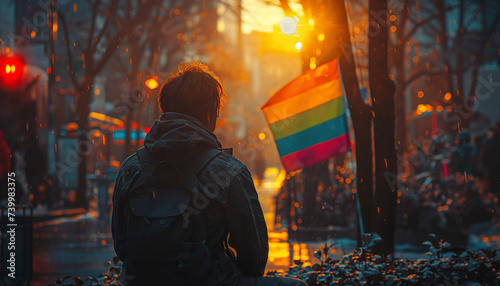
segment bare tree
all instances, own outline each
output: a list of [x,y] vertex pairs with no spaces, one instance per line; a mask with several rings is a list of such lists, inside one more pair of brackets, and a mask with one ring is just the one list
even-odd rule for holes
[[[493,37],[499,32],[500,5],[497,1],[481,0],[468,1],[460,0],[452,2],[428,0],[420,1],[407,0],[403,2],[403,9],[394,22],[396,32],[392,34],[393,53],[390,53],[391,65],[395,67],[397,84],[396,97],[396,114],[399,119],[404,115],[404,95],[408,87],[415,81],[420,81],[422,86],[426,86],[431,79],[441,82],[439,94],[431,94],[429,101],[442,101],[443,95],[449,92],[452,96],[451,105],[454,109],[453,114],[460,120],[462,127],[467,127],[474,104],[477,85],[477,77],[481,66],[487,61],[492,60],[491,56],[485,56],[487,50],[494,50],[500,43]],[[406,129],[402,123],[398,128],[398,134],[407,134]],[[405,49],[410,49],[417,53],[416,58],[410,61],[411,54]],[[401,146],[405,147],[406,137],[398,135],[398,139],[402,142]],[[469,88],[465,91],[465,83],[469,83]],[[451,126],[456,129],[458,125]],[[398,119],[398,123],[404,122]]]
[[[129,89],[130,101],[136,101],[140,97],[143,86],[142,80],[148,76],[155,76],[160,81],[164,79],[169,69],[185,59],[187,49],[194,57],[208,53],[221,53],[210,48],[211,35],[215,33],[215,28],[217,17],[215,10],[215,1],[207,1],[203,3],[195,1],[175,1],[164,3],[152,13],[150,20],[141,25],[140,29],[132,33],[124,43],[126,49],[117,55],[117,66],[127,79]],[[135,108],[128,108],[125,117],[125,156],[130,155],[138,146],[138,135],[135,148],[132,148],[131,139],[131,123],[135,117],[137,122],[141,121],[142,113],[136,113]],[[171,18],[172,10],[175,16]]]
[[[66,46],[66,54],[68,58],[68,71],[71,82],[75,90],[77,119],[81,133],[79,138],[78,151],[79,155],[77,205],[86,207],[85,195],[87,187],[87,158],[90,142],[88,136],[89,125],[88,118],[93,89],[94,81],[118,49],[123,40],[127,37],[141,24],[148,20],[153,10],[162,2],[158,0],[130,0],[123,2],[116,0],[105,1],[99,0],[89,0],[86,6],[79,8],[88,11],[83,19],[69,17],[71,11],[57,11],[63,30],[63,41]],[[74,64],[76,58],[81,58],[83,65],[83,71],[77,73]]]

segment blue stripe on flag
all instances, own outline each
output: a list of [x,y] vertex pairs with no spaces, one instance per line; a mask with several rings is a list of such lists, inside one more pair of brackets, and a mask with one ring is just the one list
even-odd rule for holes
[[346,115],[342,114],[332,119],[305,130],[281,139],[277,140],[276,143],[279,153],[281,157],[301,150],[332,139],[344,134],[348,131],[346,127],[347,126]]

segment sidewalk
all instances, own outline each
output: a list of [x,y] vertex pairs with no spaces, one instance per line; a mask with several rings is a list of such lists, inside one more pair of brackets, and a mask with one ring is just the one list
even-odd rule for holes
[[50,210],[45,206],[40,206],[33,209],[33,219],[34,223],[38,223],[60,218],[64,218],[73,217],[85,214],[91,210],[87,211],[83,208],[78,208],[64,207]]
[[[85,210],[84,208],[70,207],[59,207],[52,209],[48,209],[46,205],[40,205],[32,209],[33,213],[33,219],[34,223],[42,222],[54,219],[66,217],[72,217],[89,213],[93,210]],[[16,206],[16,215],[23,216],[22,212],[22,208],[17,208],[22,206],[26,207],[25,213],[29,215],[29,201]],[[0,205],[5,211],[6,209],[7,201],[3,199],[1,203],[0,201]]]

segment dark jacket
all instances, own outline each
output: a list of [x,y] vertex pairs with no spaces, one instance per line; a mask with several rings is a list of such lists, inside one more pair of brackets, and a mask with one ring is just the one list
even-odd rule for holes
[[[202,211],[207,227],[207,243],[212,253],[213,261],[207,285],[234,285],[241,275],[246,276],[263,276],[268,256],[268,243],[267,230],[261,207],[258,198],[250,173],[245,165],[228,154],[222,153],[208,163],[198,176],[201,187],[208,186],[204,191],[208,200],[203,206]],[[155,156],[166,156],[175,161],[180,161],[188,155],[205,148],[219,148],[220,144],[215,135],[196,119],[179,113],[165,113],[156,121],[147,135],[144,142],[145,148]],[[115,250],[118,256],[124,263],[124,278],[134,274],[135,268],[132,261],[128,261],[127,256],[127,195],[136,180],[143,171],[136,154],[124,160],[116,180],[113,198],[112,231]],[[236,252],[235,259],[223,245],[227,242]]]

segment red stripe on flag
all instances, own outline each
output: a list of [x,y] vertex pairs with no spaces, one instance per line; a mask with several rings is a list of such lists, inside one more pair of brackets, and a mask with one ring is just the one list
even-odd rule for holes
[[263,109],[270,106],[294,97],[307,91],[334,80],[338,80],[340,77],[337,58],[333,60],[319,66],[315,69],[306,71],[290,82],[283,87],[270,98],[261,108]]
[[327,159],[337,155],[348,151],[350,146],[349,134],[345,132],[345,134],[330,140],[317,144],[305,149],[289,154],[280,158],[282,162],[284,167],[288,172],[300,169],[309,166]]

